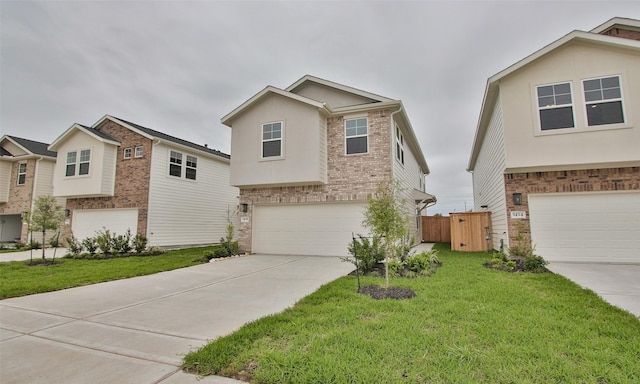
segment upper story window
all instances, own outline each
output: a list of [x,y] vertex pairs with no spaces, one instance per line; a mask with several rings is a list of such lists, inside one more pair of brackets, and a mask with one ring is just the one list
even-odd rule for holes
[[197,162],[197,157],[189,155],[185,155],[186,161],[184,164],[184,176],[182,172],[183,166],[183,154],[179,152],[174,151],[170,151],[169,166],[169,175],[174,176],[179,178],[183,177],[192,180],[196,180]]
[[17,185],[23,185],[27,182],[26,181],[27,163],[20,163],[18,164],[17,181]]
[[541,131],[566,128],[571,128],[575,127],[574,120],[572,94],[570,82],[541,86],[537,87],[537,102],[539,113]]
[[404,139],[399,127],[396,123],[395,129],[396,145],[396,158],[400,163],[404,165]]
[[357,119],[351,119],[345,120],[346,154],[368,153],[368,118],[359,118]]
[[123,153],[123,158],[126,159],[130,159],[132,155],[132,148],[124,148]]
[[182,173],[182,153],[177,152],[173,151],[170,151],[169,170],[169,175],[172,176],[181,177]]
[[71,151],[67,153],[67,158],[65,176],[87,175],[89,174],[91,151],[89,149],[78,151]]
[[587,121],[588,126],[593,126],[611,124],[624,123],[624,116],[622,102],[622,95],[619,75],[609,77],[585,80],[584,79],[583,84]]
[[196,178],[197,158],[193,156],[187,155],[186,158],[186,165],[185,176],[187,179],[196,180]]
[[143,155],[143,148],[142,146],[139,146],[135,147],[135,157],[138,158],[142,157]]
[[271,122],[273,123],[262,124],[262,158],[275,157],[282,157],[282,122]]

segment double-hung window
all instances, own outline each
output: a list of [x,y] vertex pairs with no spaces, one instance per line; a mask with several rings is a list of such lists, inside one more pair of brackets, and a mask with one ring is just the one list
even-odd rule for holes
[[143,155],[143,148],[142,146],[139,146],[135,147],[135,157],[138,158],[142,157]]
[[277,157],[282,157],[282,122],[273,122],[271,123],[267,123],[262,125],[262,158]]
[[556,129],[571,128],[575,127],[574,118],[571,83],[566,82],[551,85],[539,86],[536,88],[537,94],[537,104],[539,113],[540,127],[543,131]]
[[181,177],[182,173],[182,153],[177,152],[173,151],[170,151],[169,170],[169,174],[170,176]]
[[18,163],[17,181],[17,185],[23,185],[26,183],[26,179],[27,163]]
[[351,119],[345,120],[346,154],[351,154],[368,153],[368,122],[367,118],[359,118],[357,119]]
[[404,165],[404,139],[401,131],[398,125],[395,126],[396,148],[396,158],[400,163]]
[[588,126],[594,126],[610,124],[624,123],[624,115],[622,103],[622,95],[619,75],[601,78],[584,80],[583,85],[587,122]]
[[187,154],[186,159],[185,178],[192,180],[196,180],[197,158],[193,156],[188,155]]
[[67,153],[67,159],[65,172],[65,176],[76,176],[76,169],[77,171],[77,175],[88,175],[90,167],[90,157],[91,151],[87,149],[88,150],[80,150],[78,155],[78,151],[71,151]]
[[126,159],[130,159],[132,155],[132,148],[124,148],[123,153],[123,158]]

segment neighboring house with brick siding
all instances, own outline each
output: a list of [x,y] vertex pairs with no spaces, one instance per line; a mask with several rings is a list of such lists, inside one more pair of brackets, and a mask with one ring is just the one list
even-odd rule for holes
[[491,77],[488,81],[468,168],[473,173],[474,205],[477,211],[488,210],[492,212],[493,248],[512,245],[520,227],[536,248],[536,253],[551,261],[622,262],[640,262],[640,20],[615,18],[588,32],[574,31]]
[[141,234],[149,238],[149,246],[173,246],[217,243],[225,235],[228,211],[232,214],[236,211],[238,202],[238,189],[229,185],[229,155],[106,114],[91,127],[74,124],[53,142],[49,148],[58,152],[53,185],[53,195],[67,198],[66,207],[70,213],[65,227],[67,236],[71,234],[81,240],[104,228],[122,235],[130,228],[132,235]]
[[425,178],[429,170],[402,102],[312,76],[305,76],[286,89],[268,86],[221,119],[222,123],[232,128],[231,185],[240,188],[240,219],[239,240],[241,249],[256,253],[342,256],[347,254],[347,248],[353,233],[366,235],[367,231],[362,226],[363,212],[377,185],[397,178],[403,189],[408,211],[413,218],[411,225],[413,240],[421,241],[420,215],[426,205],[435,202],[435,197],[425,193]]
[[[49,144],[8,135],[4,135],[0,140],[0,243],[6,243],[18,241],[25,243],[29,241],[28,226],[23,221],[23,217],[29,212],[33,211],[36,198],[43,195],[51,195],[53,190],[53,172],[57,154],[47,149]],[[59,199],[58,203],[64,206],[64,199]],[[36,237],[36,241],[40,242],[43,240]],[[46,235],[52,236],[53,232]]]

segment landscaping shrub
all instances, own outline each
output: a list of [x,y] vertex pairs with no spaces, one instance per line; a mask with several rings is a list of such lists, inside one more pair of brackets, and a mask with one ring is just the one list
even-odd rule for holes
[[354,263],[361,274],[366,274],[372,271],[375,265],[384,259],[384,251],[379,237],[368,238],[358,235],[353,242],[351,242],[348,248],[348,252],[354,257],[353,259],[349,258],[343,260]]
[[98,231],[97,230],[95,239],[98,247],[101,253],[106,254],[111,253],[112,247],[112,240],[110,231],[104,228]]
[[[85,239],[82,242],[82,246],[86,249],[89,254],[95,254],[98,247],[98,245],[94,237],[90,237]],[[82,249],[80,249],[81,253]]]
[[546,271],[545,267],[548,263],[544,258],[538,255],[531,255],[526,257],[524,263],[525,271],[536,273],[541,273]]
[[42,247],[41,243],[37,242],[39,241],[31,240],[28,245],[27,248],[27,249],[31,249],[35,250],[43,248]]
[[81,242],[76,238],[73,235],[72,237],[65,239],[67,240],[68,250],[71,255],[79,255],[83,250],[83,242]]
[[131,232],[129,228],[124,235],[117,235],[113,234],[111,241],[112,247],[112,252],[124,253],[128,253],[132,250],[131,241]]
[[417,274],[417,275],[426,274],[430,274],[436,266],[441,264],[437,256],[437,250],[428,250],[415,255],[411,256],[406,259],[405,264],[408,270]]
[[391,276],[398,277],[402,275],[404,268],[404,267],[403,263],[399,260],[392,259],[387,262],[388,263],[388,267],[389,275]]
[[148,240],[144,235],[138,234],[133,238],[133,247],[137,253],[141,253],[145,251],[147,246]]

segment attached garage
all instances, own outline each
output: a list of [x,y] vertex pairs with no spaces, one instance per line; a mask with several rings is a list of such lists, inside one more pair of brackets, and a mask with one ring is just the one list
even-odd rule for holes
[[322,204],[274,205],[258,205],[254,207],[252,227],[252,249],[253,253],[297,255],[348,256],[348,244],[352,238],[352,233],[359,234],[367,234],[366,230],[362,226],[364,205],[351,203],[326,203]]
[[640,263],[640,191],[622,191],[618,192],[588,193],[529,194],[529,209],[532,241],[536,248],[536,253],[542,256],[548,261],[567,262]]
[[111,233],[121,234],[125,234],[129,228],[133,237],[137,234],[138,213],[138,209],[103,209],[101,210],[74,210],[72,218],[72,230],[75,237],[80,240],[90,237],[95,236],[96,232],[104,228],[108,229]]

